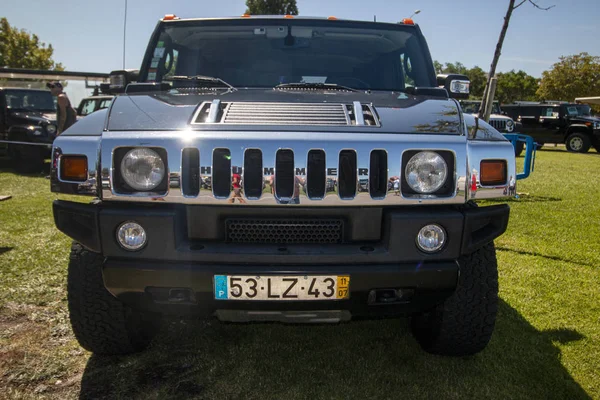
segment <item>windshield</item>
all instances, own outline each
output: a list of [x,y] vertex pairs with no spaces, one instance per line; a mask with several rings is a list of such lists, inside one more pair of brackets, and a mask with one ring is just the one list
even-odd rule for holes
[[569,105],[567,106],[566,107],[567,115],[570,116],[590,116],[591,114],[591,110],[590,106],[586,105]]
[[192,21],[162,24],[157,39],[151,44],[141,76],[147,81],[163,81],[175,76],[191,76],[200,75],[216,77],[236,87],[274,87],[283,83],[332,83],[358,89],[387,90],[403,90],[408,86],[433,86],[433,70],[425,55],[427,50],[423,48],[414,27],[404,26],[390,26],[337,21],[267,20],[237,20],[233,21]]
[[5,90],[5,95],[7,108],[13,110],[24,110],[48,112],[53,112],[56,110],[53,97],[49,91],[21,90]]

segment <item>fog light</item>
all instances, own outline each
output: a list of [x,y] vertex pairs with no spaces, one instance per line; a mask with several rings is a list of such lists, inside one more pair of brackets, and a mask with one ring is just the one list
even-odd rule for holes
[[144,247],[147,241],[146,233],[142,226],[134,222],[125,222],[118,227],[117,234],[117,239],[120,245],[125,249],[131,251],[135,251],[139,250]]
[[430,253],[438,251],[442,248],[446,240],[446,236],[445,232],[442,227],[434,224],[423,226],[423,228],[419,231],[417,238],[417,245],[422,251]]

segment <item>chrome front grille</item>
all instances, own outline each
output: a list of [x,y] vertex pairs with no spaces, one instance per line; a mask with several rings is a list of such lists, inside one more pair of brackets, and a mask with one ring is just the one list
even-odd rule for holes
[[[435,141],[424,141],[420,135],[358,134],[333,135],[325,132],[313,132],[285,133],[257,131],[251,132],[197,132],[150,133],[142,139],[133,132],[108,132],[103,134],[101,155],[102,199],[112,201],[154,202],[248,206],[284,206],[289,205],[334,207],[339,206],[373,206],[421,204],[462,204],[465,200],[467,164],[465,138],[446,135],[437,135]],[[167,193],[123,193],[115,189],[113,182],[118,180],[119,168],[112,159],[115,147],[146,146],[164,148],[167,155],[165,162],[168,170],[169,185]],[[391,182],[391,178],[404,179],[402,168],[403,153],[416,150],[445,151],[451,153],[456,167],[449,175],[454,189],[443,195],[437,196],[399,193]]]
[[497,130],[501,132],[506,130],[506,127],[507,121],[503,119],[490,119],[489,124],[495,128]]
[[228,219],[226,223],[227,241],[234,243],[273,244],[328,244],[339,243],[342,241],[343,221],[336,219]]

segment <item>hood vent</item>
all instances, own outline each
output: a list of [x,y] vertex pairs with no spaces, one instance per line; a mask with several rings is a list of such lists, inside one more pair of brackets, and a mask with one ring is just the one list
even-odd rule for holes
[[372,126],[379,127],[379,121],[372,106],[358,102],[351,104],[319,103],[233,102],[222,102],[218,99],[211,102],[204,102],[198,108],[192,119],[192,125],[199,124],[215,124],[258,125],[295,125],[318,126]]

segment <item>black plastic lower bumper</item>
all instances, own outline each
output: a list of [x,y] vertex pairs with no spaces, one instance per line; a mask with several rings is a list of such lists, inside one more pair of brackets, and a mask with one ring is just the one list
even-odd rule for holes
[[[108,260],[103,269],[104,283],[113,295],[134,307],[163,313],[209,317],[221,310],[267,311],[308,311],[319,310],[346,311],[353,317],[366,317],[404,315],[430,308],[442,301],[455,290],[459,271],[457,262],[433,263],[429,264],[373,265],[299,266],[293,267],[229,265],[194,265],[146,263],[136,263]],[[350,295],[348,300],[300,301],[255,301],[215,300],[214,275],[251,275],[264,277],[283,274],[300,276],[323,275],[350,275]],[[393,298],[381,299],[380,294],[390,290],[403,295]]]
[[[453,292],[459,275],[458,259],[495,239],[506,230],[509,213],[508,205],[481,207],[403,207],[374,210],[329,210],[347,220],[349,240],[342,244],[306,245],[259,245],[232,243],[218,239],[220,224],[230,211],[222,208],[154,204],[149,207],[127,204],[86,204],[54,201],[54,214],[56,227],[89,249],[103,254],[106,258],[103,272],[105,285],[110,292],[127,303],[137,307],[169,313],[209,316],[221,310],[299,311],[320,310],[346,310],[354,316],[398,315],[424,310],[442,301]],[[350,299],[337,301],[215,301],[213,275],[237,275],[351,275]],[[147,231],[148,243],[140,252],[127,252],[116,243],[116,231],[120,223],[131,220],[138,222]],[[415,238],[421,227],[431,223],[441,224],[447,233],[447,244],[437,254],[425,254],[416,247]],[[388,304],[373,304],[374,290],[401,289],[408,296]],[[232,213],[272,217],[273,209],[248,207],[238,209]],[[369,220],[376,225],[364,231],[360,228]],[[314,211],[304,208],[294,212],[309,214]],[[323,216],[329,215],[327,210],[321,209]]]

